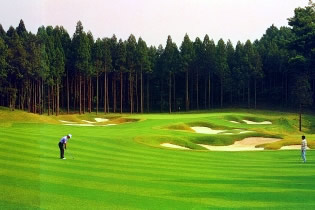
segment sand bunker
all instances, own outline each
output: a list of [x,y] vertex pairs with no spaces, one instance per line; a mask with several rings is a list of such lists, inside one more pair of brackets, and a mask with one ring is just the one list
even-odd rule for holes
[[210,128],[206,127],[191,127],[191,129],[193,129],[196,133],[209,134],[216,134],[221,133],[226,131],[224,130],[214,130]]
[[[193,129],[196,133],[207,134],[216,134],[233,135],[233,134],[236,135],[238,134],[251,133],[255,131],[248,131],[240,129],[234,129],[232,130],[239,131],[238,133],[234,133],[233,131],[233,133],[227,132],[229,130],[214,130],[208,127],[191,127],[191,129]],[[226,132],[228,133],[223,133]]]
[[262,124],[260,125],[264,124],[264,125],[268,124],[272,124],[272,122],[268,121],[259,122],[255,122],[247,120],[243,120],[245,123],[250,124]]
[[168,143],[162,143],[161,146],[171,148],[179,149],[186,150],[191,150],[189,148],[181,146]]
[[91,124],[95,123],[97,122],[93,122],[86,120],[82,120],[83,122]]
[[100,118],[94,118],[96,122],[104,122],[108,121],[108,119]]
[[60,122],[65,123],[69,123],[74,124],[72,123],[76,123],[78,122],[73,122],[61,120],[59,120]]
[[[290,145],[286,146],[283,146],[279,149],[282,150],[301,150],[301,145]],[[306,148],[309,149],[309,147]]]
[[255,132],[253,131],[241,131],[240,134],[249,133]]
[[280,141],[281,139],[270,138],[254,137],[248,137],[250,138],[246,138],[240,141],[236,141],[233,145],[223,146],[215,146],[200,144],[199,145],[204,147],[210,150],[215,151],[249,151],[264,150],[264,148],[256,148],[257,145],[276,142],[276,141]]
[[241,122],[233,121],[229,121],[232,123],[239,124]]
[[118,124],[107,124],[105,125],[100,125],[103,126],[113,126]]
[[92,124],[65,124],[63,125],[74,126],[95,126]]

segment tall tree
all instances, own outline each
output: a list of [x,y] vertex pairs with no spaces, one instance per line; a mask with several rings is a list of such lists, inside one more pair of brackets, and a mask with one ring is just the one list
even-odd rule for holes
[[0,105],[4,105],[4,103],[1,103],[2,102],[1,99],[4,98],[6,92],[4,88],[4,87],[8,85],[7,82],[7,67],[8,65],[6,60],[8,55],[8,47],[5,42],[2,38],[0,35],[0,38]]
[[96,81],[96,93],[97,91],[96,98],[96,115],[98,114],[99,100],[99,75],[102,70],[102,69],[104,66],[104,45],[102,40],[98,38],[95,43],[92,49],[92,58],[95,69]]
[[[205,73],[207,73],[207,75],[205,75],[205,79],[209,80],[208,81],[208,89],[208,109],[210,108],[211,104],[211,79],[213,74],[215,70],[215,61],[216,49],[215,44],[213,40],[210,40],[208,35],[207,34],[204,38],[203,43],[205,51],[204,61],[205,69]],[[205,103],[206,104],[206,101],[205,99]],[[205,107],[207,106],[205,105]],[[205,92],[206,94],[206,91]]]
[[193,59],[195,55],[194,51],[193,44],[190,39],[188,35],[186,34],[180,48],[181,63],[182,69],[185,72],[186,76],[186,86],[185,101],[186,111],[190,110],[189,109],[189,92],[188,94],[189,86],[189,71],[191,67]]
[[126,49],[126,66],[129,72],[129,88],[130,94],[129,92],[130,102],[130,113],[132,114],[134,111],[134,88],[135,74],[137,63],[137,42],[135,37],[132,33],[127,40]]
[[153,46],[151,46],[148,51],[149,63],[149,68],[147,72],[147,87],[146,85],[147,91],[147,98],[146,96],[147,102],[147,112],[149,112],[150,108],[150,89],[151,77],[153,76],[153,72],[156,71],[157,67],[157,62],[159,55],[157,49]]
[[143,92],[143,72],[147,72],[149,67],[148,53],[148,49],[145,41],[140,37],[138,40],[137,49],[137,53],[138,67],[140,71],[140,112],[143,113],[144,95]]
[[73,54],[74,64],[75,69],[78,71],[79,77],[79,112],[81,115],[82,109],[82,86],[81,88],[82,82],[82,75],[85,75],[86,71],[90,67],[89,63],[90,57],[89,46],[89,42],[88,38],[86,34],[83,30],[83,26],[81,22],[82,21],[79,21],[76,26],[76,30],[73,36],[72,43]]
[[124,112],[123,111],[123,88],[124,80],[123,76],[126,71],[126,47],[125,42],[124,42],[120,39],[118,44],[117,51],[117,66],[120,76],[120,113]]
[[196,98],[195,96],[196,102],[196,109],[199,110],[199,79],[200,81],[199,76],[201,72],[201,71],[204,67],[204,63],[205,59],[204,60],[205,54],[205,49],[203,44],[199,37],[198,36],[195,40],[195,42],[193,43],[195,55],[193,61],[193,68],[194,72],[193,73],[195,77],[195,82]]
[[310,80],[310,75],[314,75],[315,69],[315,24],[315,5],[311,0],[308,6],[304,8],[299,8],[295,9],[294,13],[294,17],[289,18],[289,25],[292,26],[292,30],[295,35],[295,39],[291,41],[290,46],[293,49],[297,52],[296,56],[290,59],[291,66],[295,71],[296,82],[292,92],[297,103],[300,108],[299,114],[300,118],[299,123],[300,124],[299,128],[301,132],[301,120],[302,106],[308,106],[312,104],[313,100],[309,82]]
[[104,113],[106,114],[109,110],[109,105],[108,88],[108,71],[109,73],[112,69],[112,65],[111,46],[111,39],[105,38],[103,40],[103,60],[104,82]]
[[162,55],[163,65],[163,70],[168,77],[169,86],[168,84],[169,90],[169,94],[168,92],[169,98],[169,113],[173,112],[172,111],[172,77],[176,72],[178,68],[179,54],[179,53],[178,49],[176,45],[172,40],[171,36],[168,36],[167,43],[164,51]]
[[[23,40],[19,36],[13,27],[10,27],[7,33],[8,39],[8,77],[9,87],[7,87],[7,91],[9,96],[9,106],[11,110],[14,110],[18,91],[18,87],[21,90],[19,94],[22,99],[20,104],[23,104],[23,98],[25,91],[22,90],[25,85],[28,90],[29,88],[29,83],[25,83],[30,81],[22,76],[27,75],[27,67],[28,63],[27,58],[27,53],[23,44]],[[30,112],[30,106],[29,109]]]
[[222,108],[223,104],[224,88],[226,79],[228,74],[228,68],[227,57],[226,46],[223,40],[221,39],[220,39],[216,47],[216,73],[220,80],[220,105]]

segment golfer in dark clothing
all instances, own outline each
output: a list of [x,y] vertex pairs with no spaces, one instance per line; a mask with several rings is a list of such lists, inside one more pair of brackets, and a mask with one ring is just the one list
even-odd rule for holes
[[64,156],[64,149],[66,149],[66,146],[67,142],[72,136],[73,135],[69,134],[68,135],[61,138],[58,145],[60,150],[60,159],[66,159]]

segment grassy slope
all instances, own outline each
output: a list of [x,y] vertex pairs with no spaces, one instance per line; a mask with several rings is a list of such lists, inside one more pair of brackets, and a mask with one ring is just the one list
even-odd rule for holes
[[[223,122],[224,114],[215,113],[160,115],[133,115],[132,118],[147,119],[139,122],[109,127],[71,127],[60,125],[56,117],[37,116],[19,112],[10,113],[2,109],[0,113],[0,162],[1,166],[0,177],[0,209],[36,208],[49,209],[175,209],[232,208],[288,208],[293,209],[314,208],[315,184],[315,160],[313,151],[308,152],[309,164],[300,164],[299,151],[226,152],[188,151],[180,151],[148,146],[133,140],[136,136],[167,136],[176,139],[184,138],[191,144],[191,136],[206,136],[189,132],[165,130],[160,128],[173,124],[205,121],[220,126],[236,126]],[[66,151],[67,160],[58,160],[59,150],[57,146],[59,138],[67,133],[72,133],[74,138],[70,140],[68,147],[75,158],[73,161]],[[241,124],[240,128],[260,129],[265,133],[267,129],[270,135],[275,133],[276,125],[264,129],[260,126]],[[283,137],[288,139],[292,136],[300,137],[300,133],[295,131],[285,132],[286,129],[278,125],[278,129]],[[268,118],[276,121],[282,117],[280,113],[270,113],[266,118],[266,113],[255,113],[263,119]],[[245,116],[244,111],[234,115]],[[92,115],[84,119],[94,119]],[[286,115],[286,119],[294,116]],[[309,135],[309,142],[313,136]]]

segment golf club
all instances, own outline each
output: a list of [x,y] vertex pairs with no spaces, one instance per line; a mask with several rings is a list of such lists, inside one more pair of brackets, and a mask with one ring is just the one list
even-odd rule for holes
[[66,149],[67,153],[69,153],[73,160],[75,158],[73,156],[68,149],[67,151]]

